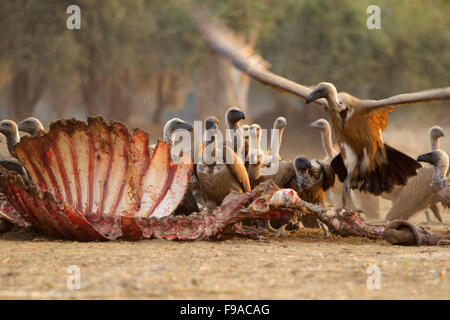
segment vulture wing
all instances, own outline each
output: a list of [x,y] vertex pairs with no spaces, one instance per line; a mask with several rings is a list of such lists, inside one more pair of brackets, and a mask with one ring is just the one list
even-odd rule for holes
[[[267,70],[271,65],[260,56],[254,53],[253,49],[248,45],[238,41],[231,31],[225,27],[214,24],[207,21],[202,16],[197,14],[194,17],[198,30],[208,45],[219,54],[231,60],[234,66],[251,77],[266,85],[270,86],[275,89],[280,91],[287,92],[305,100],[312,90],[310,87],[304,86],[275,74]],[[318,99],[315,102],[322,106],[327,106],[327,101],[324,99]]]
[[396,106],[411,104],[420,103],[439,100],[446,100],[450,99],[450,86],[445,88],[441,88],[411,93],[402,94],[393,96],[385,99],[377,100],[360,100],[356,106],[362,111],[370,112],[381,109],[387,109],[384,111],[389,111],[393,110]]
[[227,159],[232,159],[232,163],[227,163],[228,167],[232,173],[241,184],[245,192],[251,191],[251,187],[247,171],[244,164],[240,158],[229,146],[225,145],[224,148],[224,162],[226,163]]

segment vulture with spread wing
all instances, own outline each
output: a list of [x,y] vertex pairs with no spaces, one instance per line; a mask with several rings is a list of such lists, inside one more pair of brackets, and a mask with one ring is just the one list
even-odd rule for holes
[[314,87],[304,86],[268,71],[270,64],[261,57],[253,52],[251,47],[236,40],[231,31],[222,26],[211,23],[199,14],[195,14],[194,18],[199,31],[209,46],[219,54],[230,59],[237,68],[258,81],[275,89],[295,95],[308,103],[314,102],[323,108],[328,113],[342,152],[332,160],[332,166],[341,181],[344,181],[343,199],[344,205],[350,188],[372,193],[377,196],[383,192],[390,192],[395,185],[404,185],[409,177],[416,175],[418,170],[421,166],[416,160],[383,143],[381,132],[386,128],[388,112],[393,111],[397,106],[439,100],[450,99],[450,87],[398,95],[386,99],[376,100],[361,100],[345,92],[338,92],[333,84],[325,82],[320,83]]

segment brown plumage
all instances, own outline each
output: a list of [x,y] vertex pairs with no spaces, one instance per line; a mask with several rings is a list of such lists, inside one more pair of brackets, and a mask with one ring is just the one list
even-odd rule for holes
[[[392,206],[387,215],[387,219],[391,220],[403,217],[407,219],[409,216],[418,211],[421,207],[426,208],[426,204],[430,203],[429,208],[440,223],[443,221],[438,207],[436,202],[429,200],[422,199],[423,195],[429,193],[429,188],[432,178],[432,167],[426,167],[419,170],[417,176],[414,177],[408,180],[406,186],[396,186],[392,193],[384,193],[380,196],[391,201],[392,201]],[[440,149],[439,139],[445,136],[442,128],[438,126],[434,126],[428,130],[430,148],[431,152]],[[432,222],[426,209],[425,212],[426,218],[428,223]]]
[[[371,219],[375,219],[379,218],[379,202],[378,198],[370,194],[361,192],[356,190],[351,190],[351,201],[347,205],[348,208],[361,210]],[[310,124],[310,127],[320,130],[322,146],[326,156],[322,161],[323,163],[330,164],[331,160],[339,154],[339,151],[335,149],[332,140],[331,126],[328,121],[324,119],[318,119]],[[326,192],[326,196],[335,207],[341,207],[342,203],[342,199],[343,185],[341,181],[336,181],[333,187]]]
[[27,132],[28,133],[32,136],[34,137],[41,133],[44,133],[45,129],[40,120],[34,117],[28,117],[17,124],[18,126],[19,131]]
[[[397,198],[388,212],[386,216],[386,221],[397,219],[407,219],[418,212],[426,209],[432,205],[441,202],[446,206],[450,204],[448,196],[450,188],[448,178],[450,172],[448,170],[449,164],[448,155],[443,151],[438,149],[426,154],[419,156],[418,160],[431,163],[434,166],[429,166],[421,169],[418,175],[409,180],[407,185],[403,187]],[[447,200],[445,195],[447,193]]]
[[[326,204],[325,192],[332,188],[335,182],[335,174],[331,166],[324,162],[316,160],[309,160],[303,156],[299,156],[294,159],[293,167],[296,173],[297,191],[301,199],[308,202],[325,206]],[[314,216],[306,215],[301,218],[301,222],[305,227],[314,228],[318,227],[320,225],[318,220]]]
[[[213,208],[221,204],[226,195],[233,191],[241,193],[251,191],[249,178],[244,163],[226,143],[221,147],[217,144],[216,137],[219,122],[216,117],[209,117],[206,121],[206,129],[210,134],[210,140],[205,142],[205,148],[202,159],[196,166],[196,173],[202,192],[205,196],[209,208]],[[231,163],[227,163],[227,159],[231,159]],[[217,157],[220,161],[216,161],[216,153]]]
[[333,85],[329,83],[321,83],[314,88],[304,86],[274,74],[267,70],[269,65],[247,45],[238,42],[229,30],[209,23],[199,15],[195,15],[195,19],[199,30],[208,44],[218,53],[231,59],[235,66],[257,80],[278,90],[290,93],[304,100],[308,103],[313,101],[324,108],[329,115],[338,141],[341,148],[341,158],[334,162],[333,166],[339,175],[340,179],[344,179],[344,190],[343,199],[345,200],[350,187],[355,188],[375,194],[391,191],[394,185],[405,184],[408,178],[415,175],[417,169],[421,167],[415,160],[384,144],[380,133],[386,128],[387,120],[387,113],[394,110],[396,106],[438,100],[450,99],[450,87],[399,95],[380,100],[361,100],[346,93],[342,92],[338,94]]

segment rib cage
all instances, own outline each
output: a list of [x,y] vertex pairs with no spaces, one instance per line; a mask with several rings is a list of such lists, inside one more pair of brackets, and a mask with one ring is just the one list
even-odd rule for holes
[[32,183],[27,187],[19,175],[0,169],[0,187],[11,203],[24,220],[35,228],[48,234],[70,239],[84,240],[115,239],[119,237],[139,237],[141,220],[156,217],[160,218],[170,215],[177,207],[186,192],[192,167],[189,155],[182,156],[180,164],[171,163],[170,148],[166,142],[159,141],[151,158],[149,152],[149,135],[136,128],[131,136],[126,127],[120,123],[112,121],[108,124],[100,117],[88,118],[88,123],[76,120],[61,120],[51,124],[49,132],[38,137],[24,137],[15,148],[16,156],[28,172]]

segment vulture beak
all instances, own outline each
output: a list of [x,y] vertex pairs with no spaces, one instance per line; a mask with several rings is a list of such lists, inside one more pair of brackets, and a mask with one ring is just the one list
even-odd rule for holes
[[20,122],[16,125],[18,125],[18,129],[19,131],[28,132],[29,134],[30,130],[30,127],[29,129],[23,121]]
[[239,112],[237,114],[237,118],[238,122],[240,120],[244,120],[245,118],[245,113],[243,111],[239,110]]
[[307,158],[300,156],[295,159],[295,165],[298,169],[302,170],[306,170],[311,168],[311,163]]
[[193,131],[193,127],[190,123],[184,122],[182,123],[180,123],[177,127],[177,129],[183,129],[188,131],[191,132]]
[[306,98],[305,101],[307,105],[316,100],[319,98],[320,98],[319,95],[319,91],[317,91],[313,90]]
[[315,122],[311,122],[310,125],[311,128],[320,128],[320,125],[316,122],[318,121],[313,121]]
[[208,124],[207,122],[206,129],[207,130],[217,130],[217,123],[213,122],[209,122]]
[[435,162],[434,155],[434,153],[432,152],[424,154],[423,154],[418,157],[417,160],[419,162],[426,162],[432,164]]

